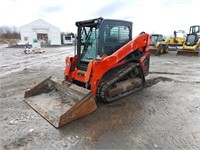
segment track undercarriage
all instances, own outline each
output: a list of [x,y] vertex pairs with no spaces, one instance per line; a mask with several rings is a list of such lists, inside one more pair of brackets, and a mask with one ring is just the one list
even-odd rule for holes
[[105,78],[103,78],[98,87],[96,97],[102,101],[107,102],[111,102],[136,92],[142,89],[144,86],[145,81],[143,73],[141,68],[140,67],[139,63],[135,63],[131,62],[124,65],[118,69],[111,73]]

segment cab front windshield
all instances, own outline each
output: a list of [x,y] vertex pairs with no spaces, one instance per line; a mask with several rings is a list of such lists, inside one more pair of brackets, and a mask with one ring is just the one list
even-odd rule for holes
[[196,36],[192,34],[190,35],[188,35],[187,38],[186,44],[189,45],[194,45],[195,44]]
[[92,60],[96,59],[97,53],[98,42],[98,38],[99,28],[97,27],[82,27],[81,32],[81,46],[80,57],[80,61],[86,62],[90,62],[88,61]]
[[152,44],[154,44],[154,46],[157,42],[161,42],[163,40],[163,36],[161,35],[152,35]]

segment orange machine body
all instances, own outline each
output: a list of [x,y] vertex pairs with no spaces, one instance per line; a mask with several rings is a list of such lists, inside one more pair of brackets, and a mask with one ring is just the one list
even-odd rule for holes
[[125,63],[123,60],[126,56],[135,50],[139,49],[141,53],[145,53],[144,54],[139,60],[140,63],[143,69],[144,75],[147,75],[149,70],[145,65],[146,61],[150,54],[148,50],[151,42],[151,37],[150,35],[145,33],[146,34],[143,34],[139,35],[122,47],[111,55],[109,56],[103,55],[100,60],[91,60],[88,65],[86,73],[85,71],[78,70],[76,67],[77,65],[77,55],[73,57],[66,57],[66,65],[64,73],[65,76],[67,81],[69,81],[76,80],[86,84],[89,84],[93,94],[95,97],[97,89],[97,88],[100,81],[105,73],[111,69],[121,65]]

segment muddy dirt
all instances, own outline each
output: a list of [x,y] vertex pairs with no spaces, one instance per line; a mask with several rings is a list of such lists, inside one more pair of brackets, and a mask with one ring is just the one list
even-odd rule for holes
[[31,54],[25,55],[22,48],[0,48],[0,142],[0,149],[49,149],[72,149],[76,150],[89,149],[157,149],[161,150],[172,149],[200,149],[200,96],[199,92],[200,86],[200,57],[194,57],[176,56],[176,51],[170,51],[169,54],[151,57],[150,72],[146,80],[146,86],[143,90],[139,92],[112,103],[106,104],[99,102],[97,104],[98,109],[93,113],[68,124],[60,129],[56,129],[27,105],[23,100],[23,95],[25,90],[33,86],[50,76],[56,79],[63,79],[63,73],[65,65],[65,57],[69,55],[73,55],[73,47],[44,48],[45,53],[39,54]]

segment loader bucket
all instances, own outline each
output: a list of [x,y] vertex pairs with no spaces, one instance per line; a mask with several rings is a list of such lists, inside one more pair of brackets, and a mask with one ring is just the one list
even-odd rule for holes
[[38,113],[48,121],[54,126],[58,128],[70,122],[88,114],[96,110],[97,107],[93,96],[91,91],[87,89],[83,88],[71,83],[67,82],[64,83],[66,84],[59,83],[50,79],[51,78],[47,78],[47,79],[37,85],[31,89],[25,91],[24,99],[27,104],[29,105]]
[[183,50],[179,50],[177,53],[177,55],[188,56],[199,56],[199,51],[189,51]]

